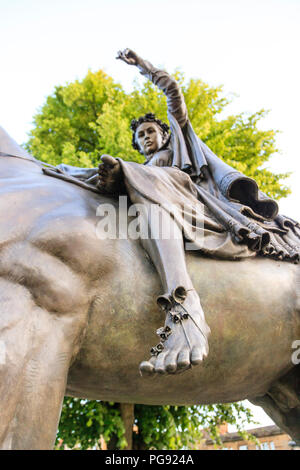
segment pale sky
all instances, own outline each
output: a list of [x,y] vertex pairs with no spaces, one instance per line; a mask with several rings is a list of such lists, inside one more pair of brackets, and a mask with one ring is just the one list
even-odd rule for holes
[[62,85],[84,77],[88,70],[103,69],[129,91],[138,73],[136,69],[115,60],[116,52],[129,46],[156,66],[162,66],[172,73],[178,67],[185,73],[186,78],[201,78],[211,85],[224,85],[225,94],[235,93],[239,95],[230,107],[230,112],[256,112],[262,108],[270,110],[270,115],[261,123],[261,128],[273,128],[282,131],[276,140],[282,154],[273,158],[269,166],[275,172],[294,172],[288,183],[292,190],[292,195],[280,202],[280,212],[299,220],[300,187],[299,122],[298,116],[300,108],[300,63],[299,59],[300,41],[300,0],[77,0],[0,0],[1,73],[0,78],[0,123],[19,144],[27,140],[27,134],[32,126],[32,118],[47,96],[53,92],[55,85]]
[[299,85],[300,81],[299,48],[300,0],[161,0],[55,0],[0,0],[1,69],[0,84],[0,124],[20,143],[26,141],[33,115],[57,85],[83,78],[89,69],[95,70],[102,68],[128,90],[137,75],[137,70],[115,60],[116,50],[130,47],[155,64],[163,66],[170,72],[179,67],[188,78],[194,77],[203,79],[212,85],[223,84],[225,92],[239,94],[230,108],[230,112],[254,112],[262,108],[269,109],[270,113],[260,127],[279,129],[281,133],[277,140],[282,155],[273,158],[269,166],[276,172],[291,171],[293,175],[288,182],[294,194],[280,203],[281,212],[299,219],[300,183],[300,166],[298,138],[298,111],[300,107]]

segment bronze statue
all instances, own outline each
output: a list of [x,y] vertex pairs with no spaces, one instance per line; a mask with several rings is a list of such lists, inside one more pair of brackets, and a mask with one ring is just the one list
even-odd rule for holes
[[[123,191],[128,194],[132,203],[141,204],[148,208],[148,214],[153,203],[165,208],[162,222],[172,227],[172,233],[177,231],[178,236],[171,239],[155,238],[141,238],[142,245],[149,255],[159,274],[164,292],[158,297],[157,302],[166,314],[165,325],[157,331],[161,341],[157,346],[151,349],[152,356],[149,361],[143,361],[140,366],[141,372],[175,373],[200,363],[208,353],[208,337],[210,330],[206,323],[200,301],[186,268],[184,248],[181,231],[189,241],[194,227],[180,216],[168,213],[168,207],[184,208],[185,212],[194,213],[194,219],[200,220],[199,233],[193,245],[202,254],[220,259],[239,260],[246,257],[263,256],[295,262],[299,262],[300,248],[300,224],[278,214],[277,203],[260,192],[255,181],[243,175],[220,160],[196,135],[189,121],[187,110],[181,90],[176,81],[164,71],[158,69],[129,49],[118,53],[118,58],[128,64],[137,66],[142,74],[163,90],[167,97],[168,115],[171,126],[171,135],[167,125],[149,113],[132,122],[133,147],[146,157],[144,165],[128,162],[108,156],[102,156],[103,163],[99,165],[99,182],[89,170],[85,177],[81,169],[80,178],[88,181],[92,179],[101,192],[116,195]],[[64,164],[59,167],[67,174],[78,175],[78,170]],[[149,219],[150,231],[155,222]]]
[[[193,142],[192,130],[170,121],[173,133],[172,148],[162,133],[162,151],[169,155],[168,163],[184,154],[173,150],[187,147],[187,160],[177,160],[174,167],[160,167],[149,164],[162,157],[156,150],[149,126],[159,125],[152,116],[133,124],[135,141],[149,149],[148,164],[142,165],[104,157],[104,166],[100,166],[100,183],[97,176],[98,169],[82,170],[61,165],[59,169],[44,170],[61,178],[45,178],[42,164],[20,147],[0,128],[0,306],[0,447],[6,449],[44,449],[53,446],[64,395],[131,403],[158,404],[192,404],[226,402],[248,399],[263,407],[278,425],[300,444],[300,378],[296,347],[300,338],[299,265],[287,261],[296,262],[298,253],[292,247],[298,240],[298,224],[276,214],[276,203],[251,190],[251,181],[224,165],[197,140]],[[128,192],[132,201],[140,200],[147,205],[152,197],[160,204],[160,188],[169,188],[168,199],[177,187],[176,200],[199,203],[205,218],[203,229],[211,231],[212,245],[201,246],[202,256],[196,251],[176,253],[176,271],[170,285],[169,270],[159,271],[165,266],[160,260],[174,263],[174,252],[160,240],[148,242],[146,249],[160,255],[149,259],[139,241],[129,239],[99,240],[96,235],[98,205],[109,203],[118,208],[118,199],[110,196],[109,190]],[[164,281],[166,295],[160,296],[160,304],[166,308],[167,318],[173,313],[183,316],[190,291],[199,294],[211,332],[209,356],[202,362],[207,343],[202,337],[195,356],[191,357],[182,332],[185,327],[193,337],[191,312],[186,307],[188,318],[170,323],[171,335],[168,330],[159,333],[168,336],[163,343],[164,349],[143,366],[150,376],[139,376],[137,365],[153,342],[153,334],[161,325],[161,317],[154,300]],[[224,246],[234,246],[234,236],[243,238],[237,245],[239,262],[233,262],[237,255],[228,249],[222,256]],[[178,218],[175,224],[188,240],[190,227]],[[225,198],[227,189],[245,200]],[[190,367],[191,361],[199,364],[184,374],[174,373]],[[201,331],[205,325],[201,310],[198,315]],[[212,246],[218,247],[215,258],[207,250]],[[240,204],[249,212],[238,217]],[[221,186],[216,197],[209,189]],[[187,132],[188,137],[181,138],[180,132]],[[198,295],[194,294],[193,302],[198,303]],[[66,184],[62,178],[78,184]],[[153,179],[150,187],[149,174]]]

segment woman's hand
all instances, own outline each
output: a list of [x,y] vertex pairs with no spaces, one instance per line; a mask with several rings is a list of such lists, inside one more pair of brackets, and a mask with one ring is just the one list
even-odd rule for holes
[[130,65],[134,65],[136,66],[139,64],[140,60],[139,56],[138,56],[135,52],[128,48],[126,48],[126,49],[122,51],[118,51],[118,54],[116,58],[119,59],[123,60],[126,63]]

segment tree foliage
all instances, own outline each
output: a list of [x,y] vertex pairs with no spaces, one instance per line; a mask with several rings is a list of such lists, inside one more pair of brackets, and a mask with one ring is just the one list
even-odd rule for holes
[[[26,145],[28,150],[37,158],[52,164],[64,163],[84,167],[96,167],[102,153],[132,161],[141,162],[145,159],[131,147],[130,120],[148,112],[153,112],[162,120],[167,121],[166,97],[148,81],[141,85],[136,84],[132,92],[126,93],[121,86],[100,70],[94,73],[90,71],[83,80],[56,87],[34,118],[34,126]],[[263,191],[275,199],[286,196],[290,190],[281,183],[288,174],[273,174],[266,165],[276,151],[276,130],[261,131],[258,125],[267,113],[263,110],[247,116],[245,113],[223,117],[230,100],[223,94],[222,87],[211,87],[199,79],[184,80],[184,76],[177,71],[175,76],[180,81],[192,124],[197,134],[216,154],[233,167],[256,180]],[[222,422],[235,423],[250,422],[252,413],[241,404],[199,406],[153,406],[135,405],[135,423],[139,432],[134,433],[134,448],[172,449],[193,447],[201,436],[201,427],[207,428],[215,441],[219,442],[217,427]],[[57,447],[62,443],[71,448],[78,446],[83,449],[99,446],[100,434],[108,442],[114,437],[117,448],[125,448],[124,427],[117,404],[66,398],[64,402],[58,434]]]
[[69,448],[77,448],[81,450],[90,449],[94,447],[99,448],[99,443],[100,435],[108,443],[114,435],[118,449],[126,447],[126,442],[124,436],[125,429],[120,414],[119,409],[117,404],[92,400],[73,399],[69,397],[65,397],[62,410],[58,433],[57,432],[56,448],[64,448],[65,445]]
[[135,422],[139,431],[134,436],[134,446],[138,449],[148,449],[150,448],[159,450],[166,449],[176,450],[177,449],[195,449],[204,435],[203,429],[217,445],[221,445],[221,443],[218,426],[225,422],[237,425],[237,429],[244,438],[251,438],[243,429],[245,423],[252,422],[252,412],[239,402],[232,404],[223,404],[195,406],[153,406],[135,405]]
[[[204,437],[203,428],[217,446],[221,444],[218,426],[225,422],[236,425],[243,439],[251,439],[250,435],[243,430],[245,424],[253,422],[251,411],[240,403],[228,404],[207,405],[199,406],[155,406],[135,405],[134,414],[133,449],[138,450],[154,449],[161,450],[191,449],[196,448],[200,441]],[[108,444],[113,438],[114,448],[125,449],[127,444],[124,435],[125,430],[120,414],[118,404],[84,400],[66,397],[63,406],[56,444],[56,449],[75,448],[82,450],[91,449],[101,449],[101,444],[103,440]]]

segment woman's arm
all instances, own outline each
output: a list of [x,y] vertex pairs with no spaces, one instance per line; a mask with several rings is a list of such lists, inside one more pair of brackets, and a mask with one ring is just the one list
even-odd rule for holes
[[167,98],[167,102],[168,112],[174,116],[181,127],[184,127],[188,119],[188,115],[186,106],[183,95],[177,81],[164,71],[156,68],[149,62],[142,59],[133,51],[129,49],[125,49],[123,52],[119,51],[117,58],[122,60],[128,64],[137,66],[141,74],[145,76],[155,84],[159,88],[163,91]]

